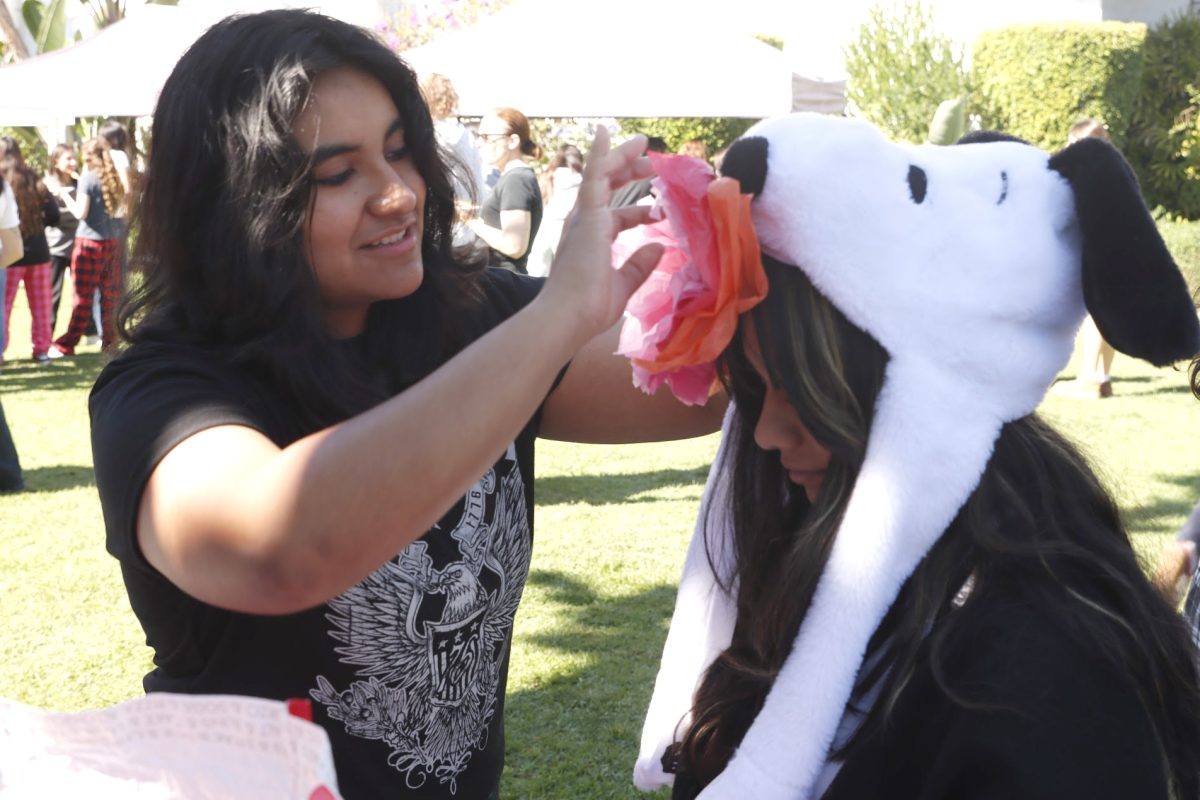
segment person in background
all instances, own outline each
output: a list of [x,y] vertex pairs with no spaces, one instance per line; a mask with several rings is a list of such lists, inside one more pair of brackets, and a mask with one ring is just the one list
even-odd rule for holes
[[482,170],[482,163],[477,145],[471,132],[457,118],[458,96],[449,78],[439,73],[433,73],[424,77],[421,84],[421,90],[434,121],[434,129],[440,148],[449,156],[448,163],[452,176],[455,194],[456,206],[470,212],[476,204]]
[[[1106,399],[1113,395],[1111,369],[1116,350],[1103,338],[1090,314],[1085,319],[1080,329],[1081,343],[1081,369],[1074,380],[1057,383],[1052,390],[1057,394],[1082,399]],[[1069,145],[1086,138],[1097,138],[1107,142],[1111,141],[1106,128],[1102,122],[1092,118],[1081,118],[1070,127],[1067,139]]]
[[[1186,590],[1187,594],[1185,612],[1197,643],[1200,644],[1200,573],[1197,569],[1198,552],[1200,548],[1200,503],[1196,503],[1174,539],[1167,543],[1159,553],[1152,579],[1156,586],[1171,603],[1178,603]],[[1190,365],[1190,386],[1194,396],[1200,400],[1200,355]]]
[[[20,220],[16,198],[11,188],[0,174],[0,287],[5,286],[7,266],[23,258],[24,253],[23,240],[20,231]],[[18,454],[3,409],[0,402],[0,493],[23,491],[25,484]]]
[[607,442],[679,438],[716,430],[722,409],[687,408],[665,394],[650,398],[632,386],[628,360],[614,355],[622,309],[662,254],[656,247],[639,248],[619,270],[612,267],[611,244],[618,231],[647,217],[643,209],[609,210],[610,188],[649,174],[641,138],[610,150],[604,131],[596,139],[553,272],[545,281],[465,260],[452,243],[455,193],[414,73],[386,44],[356,26],[303,10],[276,10],[227,18],[207,30],[180,59],[159,94],[139,211],[135,258],[145,265],[120,318],[129,345],[103,369],[89,399],[96,480],[111,554],[119,560],[129,599],[156,657],[145,690],[308,699],[331,742],[343,798],[496,798],[505,758],[504,699],[515,616],[532,560],[535,438]]
[[107,142],[110,148],[109,154],[125,193],[122,206],[115,218],[125,222],[134,202],[137,179],[137,173],[131,158],[131,139],[124,125],[115,120],[108,120],[99,128],[99,137]]
[[489,265],[526,275],[529,254],[543,217],[543,205],[536,174],[524,159],[539,159],[542,150],[531,138],[529,122],[522,112],[512,108],[498,108],[481,119],[477,133],[484,163],[500,170],[500,177],[480,208],[480,215],[469,220],[467,225],[489,248]]
[[45,232],[46,225],[58,224],[59,210],[54,198],[38,175],[26,165],[18,143],[12,137],[4,136],[0,138],[0,169],[16,198],[21,222],[24,256],[8,267],[6,284],[3,294],[5,316],[1,354],[7,350],[11,309],[20,283],[24,282],[31,320],[32,359],[39,364],[48,364],[52,331],[50,254]]
[[114,316],[120,294],[121,280],[119,261],[122,227],[113,220],[125,201],[124,188],[110,154],[111,149],[104,139],[94,138],[84,142],[82,149],[86,169],[80,179],[74,200],[65,189],[59,191],[58,196],[79,221],[71,261],[74,289],[73,308],[67,328],[55,341],[49,352],[51,359],[72,354],[93,314],[93,300],[96,289],[100,290],[102,348],[111,353],[116,346]]
[[687,156],[698,158],[707,162],[709,155],[709,148],[703,139],[695,138],[683,142],[677,149],[677,154]]
[[[635,205],[644,202],[648,198],[652,198],[651,191],[651,179],[647,178],[642,180],[633,182],[626,186],[614,192],[610,201],[611,207],[616,208]],[[669,152],[666,143],[661,137],[648,136],[647,152],[664,153]]]
[[558,149],[542,173],[544,181],[540,180],[544,210],[542,223],[535,238],[528,266],[530,275],[545,276],[549,272],[566,219],[575,204],[582,178],[583,156],[578,148],[570,144],[562,144]]
[[[75,149],[71,144],[59,143],[52,151],[49,158],[49,168],[43,180],[47,188],[55,198],[59,211],[59,222],[55,225],[48,225],[45,230],[51,258],[51,315],[52,325],[56,323],[65,275],[70,265],[78,219],[70,210],[60,194],[64,195],[74,203],[79,166]],[[96,335],[95,319],[86,331],[84,335]]]
[[[1171,562],[1170,550],[1174,548],[1176,560],[1182,559],[1192,562],[1200,545],[1200,502],[1193,509],[1173,545],[1177,545],[1160,555],[1159,566],[1159,573],[1163,573],[1164,565]],[[1191,575],[1190,587],[1187,591],[1184,608],[1184,615],[1192,634],[1193,641],[1200,647],[1200,570],[1195,569],[1195,563],[1190,563]],[[1166,567],[1169,571],[1159,589],[1168,590],[1170,599],[1175,600],[1176,581],[1183,575],[1184,569]],[[1189,373],[1191,390],[1195,398],[1200,399],[1200,354],[1191,363]],[[1179,547],[1180,542],[1191,543],[1192,547]]]

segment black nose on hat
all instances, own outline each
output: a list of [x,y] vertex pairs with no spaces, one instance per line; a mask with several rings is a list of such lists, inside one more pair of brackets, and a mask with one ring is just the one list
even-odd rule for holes
[[729,148],[721,164],[721,175],[737,179],[740,183],[742,192],[758,196],[764,187],[767,168],[768,141],[761,137],[749,137],[740,139]]

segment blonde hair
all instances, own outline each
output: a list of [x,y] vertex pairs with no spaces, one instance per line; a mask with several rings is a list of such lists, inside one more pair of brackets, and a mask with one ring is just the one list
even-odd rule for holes
[[434,120],[446,119],[456,113],[459,99],[451,81],[447,76],[437,73],[430,73],[422,81],[419,87]]
[[707,144],[701,139],[696,138],[686,141],[678,147],[677,154],[699,158],[704,160],[708,160],[709,150]]
[[101,188],[105,209],[110,216],[116,216],[125,198],[125,191],[111,157],[111,148],[103,138],[93,138],[85,141],[81,149],[85,163],[89,169],[97,174]]
[[1086,116],[1075,122],[1070,128],[1068,134],[1068,144],[1090,137],[1098,138],[1104,141],[1111,141],[1106,126],[1100,121]]

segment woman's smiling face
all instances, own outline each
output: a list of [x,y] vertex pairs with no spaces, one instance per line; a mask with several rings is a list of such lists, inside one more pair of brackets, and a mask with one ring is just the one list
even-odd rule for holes
[[370,305],[377,301],[408,296],[418,289],[423,278],[422,241],[426,185],[406,146],[403,120],[389,93],[379,81],[353,68],[338,68],[319,75],[314,81],[310,100],[292,127],[301,146],[313,156],[312,172],[317,189],[305,226],[306,246],[321,296],[326,323],[334,336],[349,337],[362,332]]

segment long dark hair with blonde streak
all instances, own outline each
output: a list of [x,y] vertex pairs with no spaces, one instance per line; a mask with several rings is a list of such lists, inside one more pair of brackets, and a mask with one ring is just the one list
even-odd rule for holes
[[109,216],[117,216],[125,197],[125,191],[111,157],[110,146],[101,138],[90,138],[83,143],[81,150],[85,165],[98,176],[105,209]]
[[[954,613],[956,596],[970,577],[974,583],[963,610],[1017,583],[1060,628],[1116,671],[1131,677],[1161,744],[1177,797],[1197,797],[1200,786],[1195,753],[1200,752],[1200,702],[1193,648],[1180,616],[1154,591],[1141,570],[1114,503],[1076,449],[1034,414],[1005,424],[981,482],[949,528],[911,576],[871,640],[856,692],[878,685],[882,690],[860,727],[838,754],[841,758],[888,720],[899,696],[920,665],[919,649],[926,645],[934,679],[952,701],[971,706],[972,690],[946,677],[945,666],[963,632],[964,613]],[[703,787],[721,772],[757,714],[794,641],[824,567],[861,466],[888,357],[883,348],[820,295],[800,269],[764,257],[771,290],[743,323],[753,325],[770,380],[785,392],[807,428],[831,453],[829,468],[815,503],[789,484],[776,454],[760,450],[752,440],[766,391],[736,336],[719,361],[725,382],[738,407],[723,467],[731,473],[734,571],[725,589],[737,588],[737,615],[731,644],[709,667],[694,697],[691,720],[678,751],[680,771],[688,783]]]

